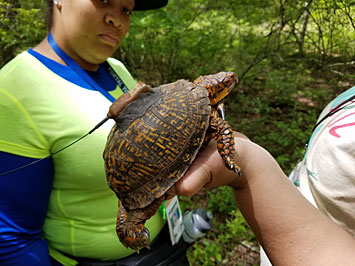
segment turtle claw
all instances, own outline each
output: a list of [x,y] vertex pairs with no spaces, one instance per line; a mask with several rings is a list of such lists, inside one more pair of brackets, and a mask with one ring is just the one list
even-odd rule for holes
[[228,168],[233,171],[239,176],[242,176],[241,168],[235,164],[233,163],[229,165],[228,164]]
[[234,164],[231,170],[233,170],[238,176],[242,176],[242,173],[240,167]]
[[234,162],[230,157],[224,157],[225,163],[225,164],[227,167],[229,169],[233,171],[239,176],[243,175],[242,174],[241,168],[237,165]]
[[145,247],[149,249],[150,247],[150,236],[149,229],[145,228],[143,224],[126,224],[123,226],[118,226],[116,230],[118,236],[121,242],[125,247],[130,248],[134,250],[138,253],[139,253],[139,249]]

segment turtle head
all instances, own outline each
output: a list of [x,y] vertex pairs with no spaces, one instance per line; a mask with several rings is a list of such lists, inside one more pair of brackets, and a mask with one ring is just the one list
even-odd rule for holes
[[211,104],[213,106],[220,102],[225,96],[229,94],[230,91],[238,81],[237,76],[234,72],[218,72],[220,73],[210,75],[202,76],[196,79],[193,83],[197,85],[205,87],[208,91]]

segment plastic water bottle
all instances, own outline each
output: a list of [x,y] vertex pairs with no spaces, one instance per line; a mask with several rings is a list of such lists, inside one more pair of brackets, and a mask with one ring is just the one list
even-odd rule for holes
[[192,243],[199,238],[200,238],[206,234],[212,227],[212,223],[213,215],[211,212],[207,211],[203,208],[198,208],[198,209],[191,211],[185,212],[183,220],[184,224],[184,228],[183,237],[184,241],[188,243]]

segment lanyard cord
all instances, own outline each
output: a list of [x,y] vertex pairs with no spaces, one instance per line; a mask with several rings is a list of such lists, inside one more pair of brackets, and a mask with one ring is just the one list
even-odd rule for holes
[[[113,103],[116,99],[104,89],[100,86],[90,77],[86,71],[82,68],[68,55],[63,51],[55,41],[50,31],[47,38],[49,44],[53,50],[69,67],[85,81],[94,89],[98,91],[108,99]],[[124,93],[128,92],[128,89],[122,80],[112,68],[109,63],[105,61],[104,65],[109,74],[111,75],[117,84]]]

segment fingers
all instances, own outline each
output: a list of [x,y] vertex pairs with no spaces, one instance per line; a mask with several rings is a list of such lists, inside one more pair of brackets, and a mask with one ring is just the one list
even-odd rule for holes
[[236,176],[235,172],[228,170],[217,150],[216,143],[212,141],[204,150],[200,152],[184,176],[176,183],[175,188],[175,192],[177,195],[190,196],[194,195],[204,187],[211,188],[230,184]]
[[207,167],[197,162],[196,163],[194,162],[190,167],[186,174],[175,184],[175,193],[178,195],[188,196],[192,196],[202,189],[207,184],[211,181],[212,176]]
[[228,169],[225,165],[220,155],[217,150],[216,143],[212,141],[205,149],[200,152],[186,173],[175,185],[175,186],[168,191],[169,198],[175,195],[190,196],[194,195],[203,188],[213,188],[226,185],[237,189],[248,183],[248,176],[250,176],[260,167],[257,167],[259,154],[261,148],[252,142],[244,135],[239,133],[235,133],[235,139],[236,151],[235,162],[240,165],[243,172],[242,177],[238,176],[235,172]]

